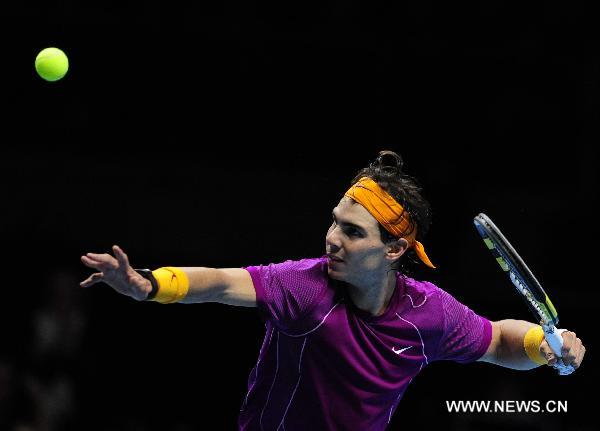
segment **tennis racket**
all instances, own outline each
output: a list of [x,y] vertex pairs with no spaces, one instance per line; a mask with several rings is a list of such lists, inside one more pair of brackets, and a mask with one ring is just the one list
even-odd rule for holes
[[558,360],[554,366],[561,375],[569,374],[575,370],[571,365],[565,366],[561,359],[561,351],[563,343],[561,334],[562,330],[555,328],[559,320],[557,312],[541,285],[516,251],[492,221],[485,214],[481,213],[474,218],[475,226],[487,247],[493,254],[503,271],[507,274],[521,296],[525,300],[538,322],[540,322],[545,334],[545,338]]

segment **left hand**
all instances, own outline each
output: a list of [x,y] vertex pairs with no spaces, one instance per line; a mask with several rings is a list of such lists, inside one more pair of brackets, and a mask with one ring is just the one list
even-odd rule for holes
[[[569,331],[564,331],[561,335],[563,339],[563,344],[561,354],[563,363],[566,365],[572,365],[574,369],[579,368],[584,357],[586,350],[580,338],[577,338],[576,333]],[[540,352],[548,361],[548,366],[554,366],[557,361],[557,357],[551,349],[546,340],[543,340],[540,346]]]

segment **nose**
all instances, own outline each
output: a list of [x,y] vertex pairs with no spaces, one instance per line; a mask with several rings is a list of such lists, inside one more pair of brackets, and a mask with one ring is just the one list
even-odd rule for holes
[[333,224],[328,231],[326,238],[326,248],[328,252],[335,253],[341,248],[341,243],[339,238],[337,226]]

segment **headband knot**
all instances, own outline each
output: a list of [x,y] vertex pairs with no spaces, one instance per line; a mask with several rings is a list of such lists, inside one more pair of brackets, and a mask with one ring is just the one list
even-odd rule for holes
[[[421,261],[429,267],[435,268],[426,253],[423,244],[416,240],[417,227],[411,223],[410,214],[390,195],[372,179],[368,177],[361,177],[344,195],[360,204],[390,233],[396,237],[406,239],[409,244],[409,248],[413,248]],[[411,224],[415,227],[411,229]]]

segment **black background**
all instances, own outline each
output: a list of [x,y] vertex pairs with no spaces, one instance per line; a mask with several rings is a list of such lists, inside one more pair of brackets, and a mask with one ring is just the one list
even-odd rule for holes
[[[86,252],[109,252],[112,244],[120,244],[136,267],[181,266],[235,267],[321,255],[332,210],[356,172],[384,149],[393,149],[405,158],[405,170],[419,179],[433,208],[433,224],[425,245],[438,270],[418,272],[491,320],[532,318],[477,236],[471,218],[483,210],[499,225],[544,285],[560,313],[562,326],[576,331],[589,349],[584,366],[569,378],[558,377],[548,368],[522,372],[481,364],[434,363],[412,383],[389,428],[443,426],[448,429],[592,429],[594,366],[593,323],[598,296],[595,284],[598,114],[600,61],[597,26],[592,9],[578,2],[539,2],[517,5],[506,2],[421,2],[383,6],[366,2],[214,2],[190,5],[165,2],[63,2],[2,6],[3,133],[0,178],[3,208],[0,220],[4,245],[3,291],[0,306],[3,340],[0,359],[11,366],[15,394],[7,423],[35,416],[36,408],[26,384],[29,374],[45,382],[60,374],[70,379],[77,396],[62,429],[141,430],[234,429],[249,373],[255,363],[264,331],[256,310],[214,304],[161,306],[120,297],[103,284],[84,291],[76,284],[90,273],[78,260]],[[85,316],[85,330],[75,352],[42,359],[35,357],[35,313],[52,308],[59,291]],[[567,414],[448,414],[444,400],[568,400]],[[69,55],[70,70],[64,79],[50,84],[37,76],[32,64],[39,50],[57,45]]]

